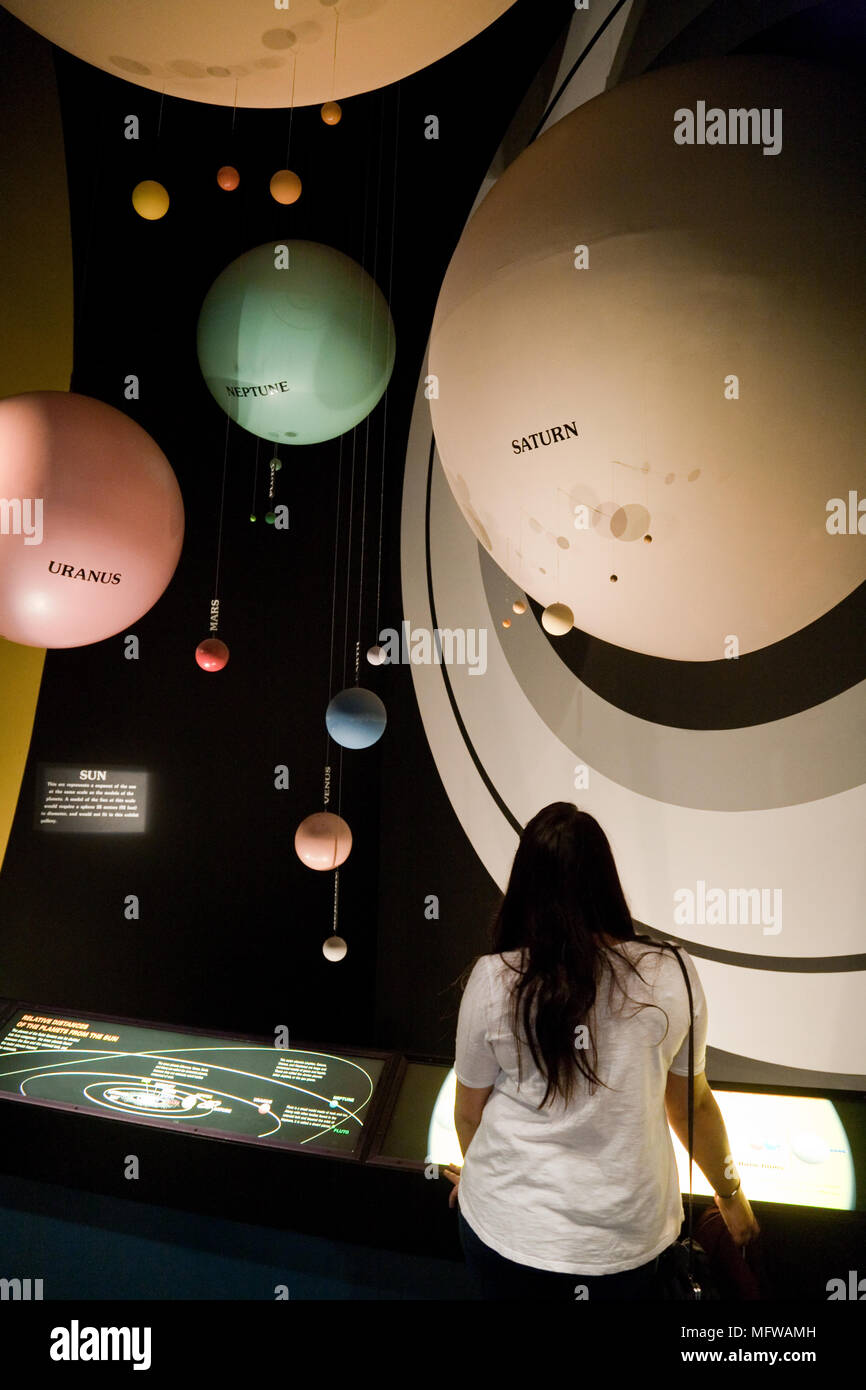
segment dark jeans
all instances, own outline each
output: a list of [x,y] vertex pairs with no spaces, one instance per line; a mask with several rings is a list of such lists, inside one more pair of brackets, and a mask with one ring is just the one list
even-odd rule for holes
[[536,1269],[507,1259],[486,1245],[470,1226],[458,1207],[459,1235],[467,1267],[483,1299],[502,1300],[566,1301],[635,1301],[658,1298],[656,1280],[658,1257],[640,1267],[617,1274],[601,1275],[583,1275]]

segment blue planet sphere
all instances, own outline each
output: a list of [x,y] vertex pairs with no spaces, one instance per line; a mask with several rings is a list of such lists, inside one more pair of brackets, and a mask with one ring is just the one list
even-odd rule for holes
[[384,704],[376,694],[369,690],[359,687],[350,687],[337,694],[329,703],[326,713],[326,727],[331,737],[342,747],[356,749],[369,747],[380,739],[386,727],[387,716]]

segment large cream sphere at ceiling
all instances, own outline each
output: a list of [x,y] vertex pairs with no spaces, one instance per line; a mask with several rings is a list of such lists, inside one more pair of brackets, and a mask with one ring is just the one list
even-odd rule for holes
[[5,8],[64,50],[123,79],[166,94],[212,104],[246,107],[289,107],[338,100],[389,84],[428,66],[469,41],[510,8],[514,0],[338,0],[292,0],[286,7],[240,0],[112,0],[7,0]]
[[[683,65],[647,74],[577,108],[521,154],[492,188],[463,233],[441,289],[429,349],[431,412],[438,450],[454,495],[478,538],[508,575],[542,605],[567,604],[579,628],[608,642],[661,657],[703,661],[762,648],[799,630],[838,603],[866,578],[866,536],[829,533],[827,504],[834,498],[866,507],[866,312],[863,96],[844,74],[784,59],[732,58]],[[703,130],[700,105],[727,111],[755,109],[767,132],[758,143],[676,143],[687,108]]]

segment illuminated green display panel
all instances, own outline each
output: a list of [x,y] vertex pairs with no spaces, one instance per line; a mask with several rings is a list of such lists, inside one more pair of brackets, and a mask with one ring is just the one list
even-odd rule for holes
[[0,1030],[0,1090],[29,1102],[55,1104],[112,1118],[186,1129],[249,1142],[330,1152],[350,1157],[356,1154],[370,1105],[386,1058],[279,1049],[233,1039],[175,1032],[79,1016],[17,1011]]

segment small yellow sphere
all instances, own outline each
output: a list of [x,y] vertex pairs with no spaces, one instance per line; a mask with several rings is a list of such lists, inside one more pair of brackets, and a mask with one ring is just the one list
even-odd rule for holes
[[283,205],[288,205],[297,201],[301,194],[301,180],[296,174],[289,170],[280,170],[271,177],[270,184],[270,192],[275,201]]
[[570,631],[574,624],[574,616],[572,611],[566,604],[554,603],[546,607],[542,614],[541,621],[544,628],[550,635],[561,636]]
[[163,217],[169,208],[169,196],[166,189],[158,182],[151,180],[145,180],[136,185],[132,194],[132,204],[138,215],[147,220],[157,220]]
[[321,109],[321,117],[324,122],[329,125],[335,125],[340,121],[342,113],[340,105],[335,102],[326,102]]
[[512,605],[512,609],[515,614],[520,615],[525,614],[527,606],[525,601],[521,600],[515,600]]

